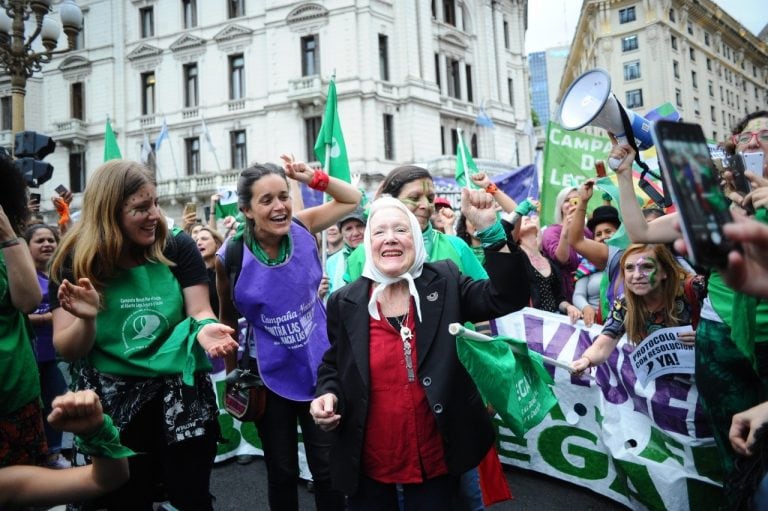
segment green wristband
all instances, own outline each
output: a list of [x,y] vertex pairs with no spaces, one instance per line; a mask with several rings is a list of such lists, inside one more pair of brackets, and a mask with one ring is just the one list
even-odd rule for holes
[[506,235],[503,227],[500,221],[496,219],[496,222],[490,226],[480,231],[476,231],[475,236],[481,241],[483,248],[488,248],[506,240]]
[[95,431],[89,434],[81,436],[76,436],[75,440],[78,451],[89,456],[114,459],[118,459],[135,455],[136,453],[127,447],[123,446],[120,442],[119,432],[113,424],[111,417],[104,413],[104,420],[101,426]]

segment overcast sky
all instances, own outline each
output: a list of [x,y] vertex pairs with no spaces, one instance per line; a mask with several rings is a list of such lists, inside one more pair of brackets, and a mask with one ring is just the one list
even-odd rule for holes
[[[554,46],[570,45],[579,16],[582,0],[529,0],[528,5],[528,29],[526,35],[526,53],[541,51]],[[713,0],[725,11],[756,35],[768,22],[768,8],[766,8],[766,0]]]

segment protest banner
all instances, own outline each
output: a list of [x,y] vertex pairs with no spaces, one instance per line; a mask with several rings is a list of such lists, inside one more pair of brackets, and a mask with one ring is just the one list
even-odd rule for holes
[[[686,375],[666,375],[650,381],[645,388],[640,386],[631,364],[632,346],[622,339],[608,360],[594,370],[595,380],[570,375],[566,370],[547,366],[555,381],[553,390],[559,402],[542,422],[522,436],[517,436],[499,421],[499,453],[502,462],[539,472],[585,487],[635,509],[682,510],[717,509],[722,498],[720,462],[710,428],[698,403],[698,393],[692,378]],[[599,324],[588,329],[581,324],[571,325],[567,316],[527,308],[496,320],[499,334],[526,340],[530,349],[568,363],[579,357],[601,330]]]
[[694,374],[695,367],[694,346],[684,344],[678,340],[678,333],[692,332],[691,326],[660,329],[654,332],[637,345],[630,356],[633,368],[641,386],[645,387],[648,381],[666,374]]
[[[594,378],[572,376],[566,369],[544,365],[556,384],[552,388],[558,402],[541,422],[533,426],[523,435],[517,435],[496,416],[498,448],[501,463],[536,471],[589,489],[635,509],[668,510],[678,511],[687,510],[717,509],[722,498],[720,461],[709,426],[705,420],[694,381],[689,375],[663,375],[641,386],[632,366],[633,346],[622,339],[609,359],[593,371]],[[495,320],[499,334],[526,341],[530,350],[568,364],[582,353],[602,329],[598,324],[589,329],[580,324],[571,325],[567,316],[527,308]],[[222,442],[218,448],[217,462],[242,454],[261,454],[261,446],[256,428],[252,423],[241,424],[225,412],[222,398],[225,386],[221,372],[212,376],[219,401]],[[300,445],[300,467],[304,480],[310,477]]]
[[[588,179],[596,177],[595,162],[599,160],[607,160],[612,145],[607,137],[598,137],[578,131],[568,131],[550,120],[547,130],[547,137],[544,151],[542,184],[540,193],[541,207],[540,217],[542,226],[554,223],[554,210],[558,193],[565,187],[578,187]],[[659,165],[655,161],[655,148],[642,153],[642,158],[648,163],[652,170],[657,169]],[[649,198],[638,185],[639,173],[633,171],[635,186],[635,193],[644,203]],[[595,193],[588,206],[588,212],[602,204],[601,194]],[[607,178],[616,184],[616,175],[610,171]],[[661,185],[655,181],[651,181],[655,189],[661,190]]]

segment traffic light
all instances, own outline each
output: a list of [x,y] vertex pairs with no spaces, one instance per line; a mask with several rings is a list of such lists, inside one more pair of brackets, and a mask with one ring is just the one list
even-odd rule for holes
[[55,142],[51,137],[31,131],[27,131],[16,134],[14,155],[16,156],[15,164],[24,177],[29,187],[37,187],[51,179],[54,168],[51,164],[41,160],[54,151],[56,146]]

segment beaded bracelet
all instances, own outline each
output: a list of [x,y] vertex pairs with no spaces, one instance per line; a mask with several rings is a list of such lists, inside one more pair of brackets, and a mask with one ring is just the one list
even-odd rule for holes
[[20,241],[18,237],[9,240],[3,241],[5,242],[0,243],[0,249],[3,249],[18,245],[20,244]]
[[498,190],[498,188],[496,184],[494,183],[490,183],[485,189],[486,192],[490,194],[493,194],[497,192]]
[[312,180],[307,184],[311,188],[320,191],[325,191],[329,185],[330,179],[328,174],[319,169],[315,169]]

